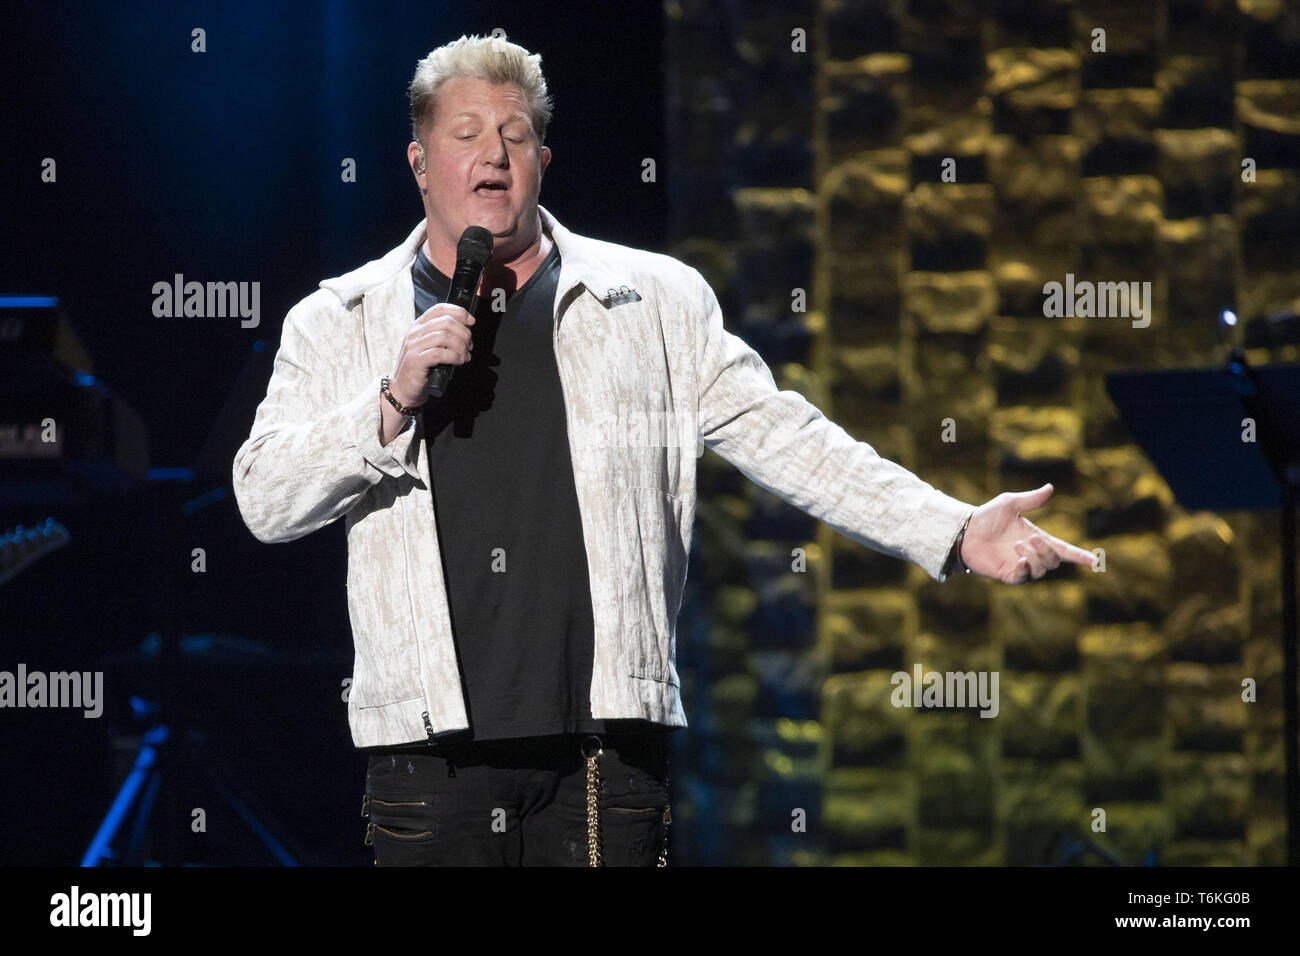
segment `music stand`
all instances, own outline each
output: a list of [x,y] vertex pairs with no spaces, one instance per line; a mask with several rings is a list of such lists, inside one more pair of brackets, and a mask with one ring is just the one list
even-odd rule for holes
[[[1249,366],[1240,350],[1234,349],[1226,368],[1110,374],[1106,379],[1108,392],[1130,432],[1170,486],[1181,506],[1189,510],[1249,510],[1280,509],[1283,618],[1285,783],[1288,866],[1300,865],[1300,771],[1297,766],[1298,709],[1297,682],[1296,506],[1300,483],[1300,365]],[[1246,418],[1254,419],[1256,441],[1244,440]]]

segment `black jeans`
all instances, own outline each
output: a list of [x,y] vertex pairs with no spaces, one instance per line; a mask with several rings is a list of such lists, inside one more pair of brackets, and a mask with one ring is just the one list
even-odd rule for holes
[[665,849],[670,818],[667,781],[669,733],[628,734],[572,734],[405,749],[370,756],[362,814],[368,817],[365,842],[373,847],[376,865],[385,866],[589,866],[588,766],[583,751],[597,755],[597,835],[601,864],[612,866],[657,866]]

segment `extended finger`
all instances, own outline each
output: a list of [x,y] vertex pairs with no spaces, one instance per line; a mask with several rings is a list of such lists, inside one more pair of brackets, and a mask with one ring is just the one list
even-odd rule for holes
[[1022,519],[1023,523],[1035,533],[1041,535],[1061,560],[1072,563],[1092,566],[1095,561],[1094,553],[1073,545],[1042,530],[1026,519]]
[[1084,549],[1070,544],[1060,539],[1050,538],[1049,542],[1057,554],[1065,561],[1077,564],[1091,566],[1096,563],[1096,555]]

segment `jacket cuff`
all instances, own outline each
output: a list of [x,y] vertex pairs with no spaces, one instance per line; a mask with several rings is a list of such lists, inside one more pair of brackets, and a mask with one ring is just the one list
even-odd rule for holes
[[380,443],[379,436],[382,423],[382,412],[378,403],[382,400],[380,389],[383,378],[376,378],[345,407],[348,421],[352,423],[351,441],[365,460],[385,475],[396,478],[406,474],[418,479],[417,458],[420,445],[413,440],[417,431],[412,420],[408,420],[402,431],[386,446]]
[[943,573],[958,535],[974,511],[974,507],[937,490],[933,490],[926,504],[929,520],[918,522],[915,527],[916,535],[912,560],[920,566],[936,581],[943,582],[948,578]]

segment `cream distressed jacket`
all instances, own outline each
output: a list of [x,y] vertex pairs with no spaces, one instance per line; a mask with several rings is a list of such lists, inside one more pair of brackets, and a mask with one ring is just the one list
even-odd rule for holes
[[[851,437],[795,391],[780,391],[759,355],[725,329],[717,298],[698,272],[673,258],[572,234],[541,208],[542,223],[560,251],[561,269],[554,307],[553,343],[565,402],[574,477],[588,559],[595,642],[590,704],[595,718],[641,718],[667,725],[686,726],[675,663],[675,635],[696,506],[696,457],[703,445],[713,449],[752,480],[862,545],[915,562],[937,580],[970,506],[949,497]],[[380,379],[393,371],[402,340],[415,316],[411,265],[426,234],[422,221],[399,247],[345,275],[328,280],[287,314],[265,399],[233,464],[233,488],[242,518],[259,541],[292,541],[344,517],[348,550],[347,595],[356,658],[347,712],[357,747],[414,742],[468,727],[430,493],[430,469],[419,416],[386,446],[380,444]]]

